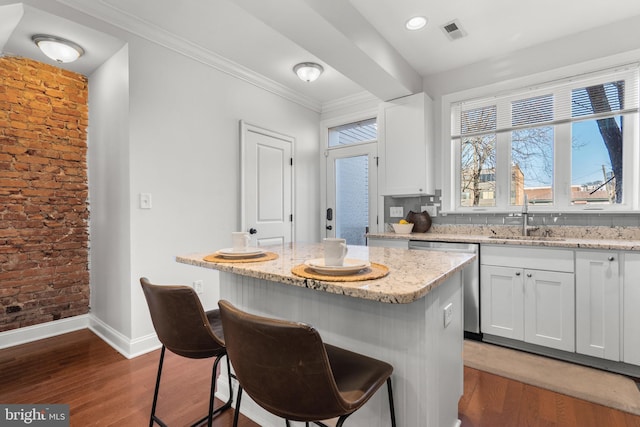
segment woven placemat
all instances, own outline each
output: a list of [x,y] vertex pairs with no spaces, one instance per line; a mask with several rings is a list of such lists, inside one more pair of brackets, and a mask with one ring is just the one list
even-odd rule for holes
[[258,256],[247,258],[226,258],[217,253],[214,253],[206,256],[202,259],[207,262],[230,263],[241,263],[260,262],[274,260],[278,258],[278,254],[271,252],[266,252]]
[[345,275],[328,275],[320,274],[304,264],[300,264],[292,268],[292,273],[301,277],[325,281],[346,282],[369,280],[385,277],[389,272],[389,268],[384,265],[375,263],[371,263],[371,266],[355,274]]

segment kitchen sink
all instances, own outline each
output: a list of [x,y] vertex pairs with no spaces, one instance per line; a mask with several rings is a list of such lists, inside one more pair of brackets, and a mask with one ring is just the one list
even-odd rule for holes
[[535,236],[489,236],[490,239],[513,240],[523,240],[544,241],[564,241],[564,238],[557,237]]

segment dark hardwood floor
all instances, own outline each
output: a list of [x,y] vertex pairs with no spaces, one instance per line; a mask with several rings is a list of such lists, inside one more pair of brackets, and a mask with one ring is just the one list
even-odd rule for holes
[[[70,405],[71,426],[147,426],[156,373],[159,350],[128,361],[87,329],[48,339],[0,350],[0,403],[64,403]],[[464,395],[459,404],[459,415],[463,427],[573,427],[640,427],[640,417],[541,389],[469,368],[465,368],[465,384]],[[190,360],[167,353],[157,414],[172,426],[187,426],[206,413],[211,360]],[[231,426],[233,412],[229,410],[215,418],[214,427]],[[240,421],[240,427],[257,427],[256,423],[244,417]]]

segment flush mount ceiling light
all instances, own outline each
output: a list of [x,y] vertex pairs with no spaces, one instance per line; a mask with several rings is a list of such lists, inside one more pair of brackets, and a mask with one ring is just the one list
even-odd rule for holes
[[423,16],[418,16],[410,18],[407,22],[406,21],[405,27],[409,30],[413,31],[421,29],[426,26],[427,22],[427,18]]
[[316,80],[320,76],[324,70],[322,66],[316,63],[308,62],[303,62],[305,63],[300,63],[294,66],[293,70],[301,80],[308,82],[312,82]]
[[73,62],[79,58],[84,52],[83,48],[73,42],[59,37],[48,35],[33,35],[32,40],[46,56],[58,62],[63,63]]

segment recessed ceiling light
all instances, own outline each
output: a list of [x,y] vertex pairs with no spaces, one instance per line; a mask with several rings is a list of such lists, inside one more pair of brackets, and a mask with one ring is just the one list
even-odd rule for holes
[[421,29],[426,26],[427,22],[427,18],[423,16],[417,16],[411,18],[407,21],[405,25],[408,30],[412,30],[413,31]]
[[61,63],[73,62],[74,61],[84,54],[84,50],[80,46],[73,42],[59,37],[48,35],[36,35],[32,37],[33,42],[38,46],[45,55],[54,60]]

